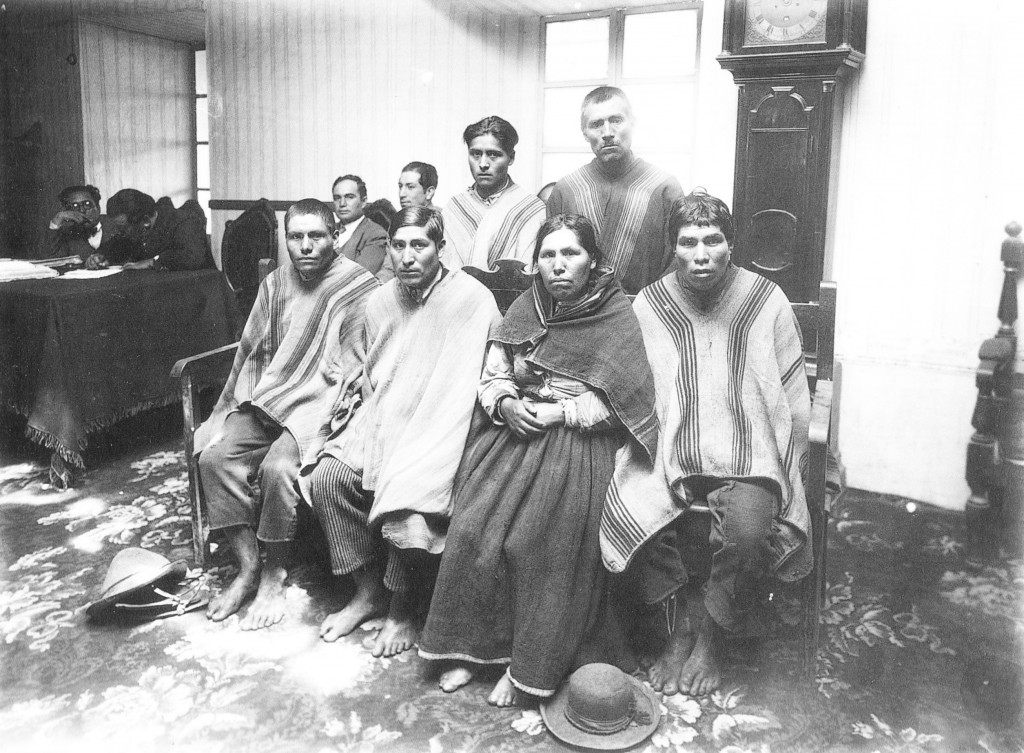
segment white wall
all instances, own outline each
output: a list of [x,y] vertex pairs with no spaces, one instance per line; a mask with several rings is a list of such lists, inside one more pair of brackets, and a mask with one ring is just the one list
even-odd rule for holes
[[975,396],[974,373],[978,346],[999,326],[995,316],[1002,277],[999,255],[1004,225],[1012,219],[1024,220],[1024,137],[1024,77],[1020,57],[1020,29],[1024,27],[1024,6],[1014,0],[986,0],[986,13],[959,15],[955,23],[925,0],[896,3],[875,1],[870,4],[867,59],[847,95],[834,238],[834,276],[839,284],[837,351],[846,368],[841,446],[852,486],[906,496],[953,508],[962,508],[969,492],[962,476]]
[[177,205],[194,195],[194,96],[193,53],[188,45],[81,20],[78,24],[81,75],[85,180],[101,188],[105,199],[122,188],[136,188],[157,198],[166,195]]

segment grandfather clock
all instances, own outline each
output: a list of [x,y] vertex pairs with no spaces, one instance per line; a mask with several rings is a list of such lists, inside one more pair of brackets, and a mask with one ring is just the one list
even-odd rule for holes
[[848,73],[858,68],[865,55],[867,0],[726,0],[722,54],[716,59],[731,72],[739,89],[733,210],[737,225],[734,261],[775,281],[793,301],[815,300],[824,268],[827,217],[834,190],[842,112],[842,82]]

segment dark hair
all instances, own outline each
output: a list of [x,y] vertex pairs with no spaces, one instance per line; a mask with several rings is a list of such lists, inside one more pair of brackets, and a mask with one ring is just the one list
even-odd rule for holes
[[402,227],[413,226],[425,228],[427,236],[439,249],[444,240],[444,223],[441,213],[434,209],[423,206],[411,206],[399,210],[393,217],[388,228],[389,239],[393,238],[397,231]]
[[585,116],[586,109],[593,104],[599,104],[610,100],[617,97],[622,99],[626,106],[627,114],[632,118],[632,109],[631,104],[624,91],[620,88],[612,86],[599,86],[588,93],[584,98],[581,107],[581,129],[585,129],[586,125]]
[[107,214],[111,217],[116,217],[120,215],[126,215],[128,224],[138,224],[152,216],[157,210],[156,203],[151,196],[135,189],[128,188],[118,191],[107,200]]
[[539,253],[544,239],[553,232],[564,228],[572,231],[580,245],[595,263],[594,271],[601,267],[604,256],[597,242],[597,234],[593,223],[587,218],[581,215],[566,213],[550,216],[543,222],[538,231],[533,254],[533,264],[535,268],[539,259]]
[[677,200],[674,204],[669,217],[669,235],[670,245],[674,246],[680,229],[687,226],[717,226],[721,231],[727,243],[732,246],[735,235],[735,224],[729,208],[722,200],[707,193],[702,189],[696,189],[689,194]]
[[419,175],[420,184],[423,189],[436,188],[438,184],[438,176],[436,168],[432,165],[428,163],[418,161],[414,161],[409,163],[402,168],[401,172],[414,171]]
[[323,220],[332,236],[337,230],[337,222],[332,208],[320,200],[312,198],[308,198],[296,202],[287,209],[284,220],[286,234],[292,217],[307,215],[316,216]]
[[81,192],[88,193],[92,198],[97,208],[99,208],[101,197],[99,189],[92,185],[73,185],[64,188],[59,194],[58,199],[61,204],[65,205],[71,194]]
[[509,122],[498,116],[491,115],[466,127],[463,133],[463,140],[468,147],[474,139],[486,135],[492,135],[499,143],[503,150],[512,156],[519,139],[517,131]]
[[353,174],[347,174],[337,178],[332,184],[332,190],[339,183],[346,180],[350,180],[357,184],[357,188],[361,199],[365,201],[367,197],[367,192],[366,185],[362,178]]
[[364,209],[363,215],[380,226],[385,230],[387,230],[393,217],[396,213],[396,209],[390,201],[385,198],[381,198],[367,204]]

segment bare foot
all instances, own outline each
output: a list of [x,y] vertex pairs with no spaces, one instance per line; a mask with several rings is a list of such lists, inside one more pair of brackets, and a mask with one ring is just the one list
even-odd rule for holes
[[256,597],[240,621],[239,625],[242,630],[254,630],[269,627],[282,621],[285,615],[286,604],[284,583],[287,576],[287,571],[284,567],[267,565],[261,575],[260,582]]
[[374,657],[391,657],[414,647],[418,634],[408,594],[396,592],[392,595],[388,615],[383,626],[374,643],[371,653]]
[[229,546],[238,560],[239,572],[235,579],[215,598],[211,600],[206,612],[208,619],[217,622],[223,621],[240,609],[242,605],[257,589],[260,582],[262,567],[258,542],[254,530],[247,526],[234,526],[223,529]]
[[240,571],[236,578],[215,597],[211,600],[206,612],[207,618],[215,622],[220,622],[237,612],[249,597],[256,593],[260,578],[260,571],[258,567],[255,571]]
[[389,596],[380,579],[379,571],[359,571],[353,574],[357,587],[356,593],[344,608],[327,616],[321,625],[320,636],[325,642],[333,642],[352,632],[365,621],[384,615],[387,611]]
[[455,664],[441,674],[438,685],[445,693],[452,693],[469,683],[473,677],[473,672],[469,667],[463,664]]
[[648,677],[652,688],[656,691],[671,695],[683,689],[680,679],[685,663],[693,650],[696,638],[690,628],[689,621],[685,619],[675,625],[675,630],[666,643],[663,651],[647,671]]
[[705,614],[702,620],[694,649],[686,661],[679,679],[679,691],[694,696],[706,695],[719,687],[722,679],[721,644],[722,630],[709,615]]
[[496,684],[488,698],[488,703],[493,706],[500,707],[511,707],[517,704],[518,694],[512,682],[508,671],[506,671]]
[[692,630],[687,614],[686,601],[683,595],[677,592],[664,601],[652,625],[653,633],[662,635],[663,641],[660,653],[648,662],[646,669],[651,687],[656,691],[671,695],[680,690],[679,678],[686,661],[692,651],[696,638]]

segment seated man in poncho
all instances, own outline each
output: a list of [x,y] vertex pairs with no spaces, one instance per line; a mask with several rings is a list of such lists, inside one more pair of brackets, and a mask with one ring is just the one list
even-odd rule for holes
[[[620,454],[605,503],[601,529],[601,550],[606,567],[619,575],[621,589],[668,629],[659,655],[651,658],[648,677],[658,692],[703,695],[717,688],[722,678],[721,643],[726,636],[760,635],[765,627],[761,614],[768,575],[795,581],[811,572],[810,524],[803,479],[807,461],[810,400],[799,328],[789,300],[775,283],[730,263],[735,224],[725,203],[702,192],[693,192],[675,206],[668,221],[678,268],[642,290],[633,303],[654,377],[657,411],[662,431],[653,461],[627,447]],[[710,537],[712,560],[696,630],[690,630],[682,589],[689,578],[676,546],[673,522],[693,500],[706,499],[713,519]]]
[[[229,379],[210,418],[195,433],[202,484],[208,504],[211,530],[223,530],[241,568],[235,580],[211,602],[206,616],[220,622],[239,610],[253,591],[257,596],[240,623],[243,629],[263,628],[283,620],[287,559],[295,532],[300,498],[296,482],[303,459],[315,457],[329,432],[329,420],[349,398],[348,387],[360,379],[364,358],[362,334],[365,305],[378,284],[366,269],[334,252],[337,224],[331,208],[316,199],[305,199],[291,206],[285,216],[286,241],[292,264],[275,270],[260,286],[257,300],[245,326]],[[260,500],[253,500],[252,481],[259,480]],[[266,547],[266,565],[261,562],[259,541]]]
[[415,205],[397,212],[389,228],[389,246],[396,276],[373,294],[366,308],[366,359],[362,405],[338,437],[328,441],[309,481],[314,509],[328,538],[333,574],[353,576],[358,590],[346,607],[324,619],[320,635],[329,642],[348,634],[369,618],[388,614],[371,653],[388,657],[413,647],[417,633],[410,578],[427,553],[438,555],[443,549],[451,507],[452,487],[473,417],[486,344],[501,318],[489,289],[464,272],[443,267],[438,256],[444,245],[444,223],[439,212]]

